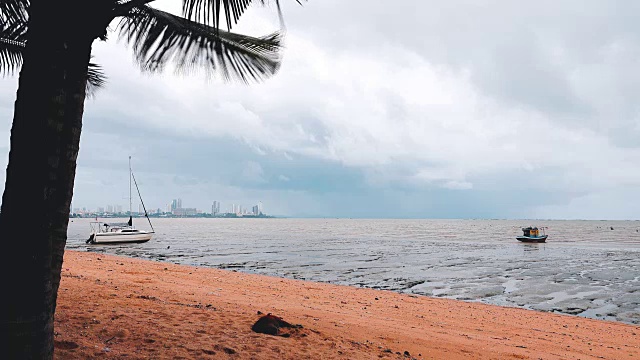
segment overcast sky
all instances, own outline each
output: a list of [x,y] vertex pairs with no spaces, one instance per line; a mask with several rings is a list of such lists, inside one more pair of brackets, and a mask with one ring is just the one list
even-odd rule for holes
[[[312,0],[299,7],[294,0],[282,0],[287,32],[282,67],[276,76],[258,85],[231,84],[205,78],[204,72],[186,76],[141,74],[127,46],[112,33],[109,41],[94,43],[95,61],[103,65],[109,84],[86,103],[73,207],[94,207],[128,203],[127,156],[132,155],[134,171],[147,207],[164,208],[174,198],[181,198],[184,206],[210,211],[213,200],[221,201],[223,212],[234,203],[249,207],[261,200],[268,214],[292,216],[343,217],[637,219],[640,213],[640,21],[640,3],[625,1],[432,1]],[[0,166],[6,167],[10,127],[17,80],[14,76],[0,81]],[[235,31],[262,36],[279,28],[274,8],[257,8],[244,15]],[[163,0],[152,3],[166,10],[179,10],[179,0]]]

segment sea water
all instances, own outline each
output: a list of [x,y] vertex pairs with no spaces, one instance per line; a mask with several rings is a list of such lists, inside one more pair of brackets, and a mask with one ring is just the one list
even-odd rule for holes
[[[141,244],[103,245],[86,245],[92,219],[70,219],[67,245],[68,249],[97,252],[183,264],[212,267],[297,279],[389,290],[405,293],[479,302],[638,324],[640,320],[640,221],[444,220],[314,219],[279,219],[164,218],[151,219],[156,233],[150,242]],[[546,227],[547,243],[536,244],[520,243],[515,237],[522,234],[521,227],[531,226]],[[134,219],[140,229],[150,229],[145,219]]]

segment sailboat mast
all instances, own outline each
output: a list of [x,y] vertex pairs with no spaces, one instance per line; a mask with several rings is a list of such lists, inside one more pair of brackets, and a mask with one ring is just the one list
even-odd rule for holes
[[131,156],[129,156],[129,180],[130,186],[129,196],[130,208],[129,212],[130,218],[132,215],[132,190],[131,171]]

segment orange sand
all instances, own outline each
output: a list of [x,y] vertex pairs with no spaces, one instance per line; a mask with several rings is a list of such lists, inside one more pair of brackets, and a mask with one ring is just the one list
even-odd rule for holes
[[[640,359],[640,327],[619,323],[451,300],[399,294],[392,292],[292,280],[213,269],[192,267],[91,253],[67,251],[64,260],[55,327],[55,357],[61,359],[111,358],[143,359],[339,359],[530,359]],[[287,338],[251,332],[251,325],[259,318],[258,311],[278,315],[290,323],[304,325]]]

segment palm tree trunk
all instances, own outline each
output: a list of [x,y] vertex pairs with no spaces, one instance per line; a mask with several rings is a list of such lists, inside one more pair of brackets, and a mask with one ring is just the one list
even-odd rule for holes
[[0,237],[5,255],[0,264],[4,280],[1,286],[4,304],[0,321],[1,339],[0,359],[51,359],[53,355],[53,324],[70,210],[83,115],[87,72],[93,38],[79,29],[73,29],[68,20],[70,15],[63,16],[59,1],[35,1],[31,2],[28,40],[20,75],[11,134],[9,159],[0,215]]

